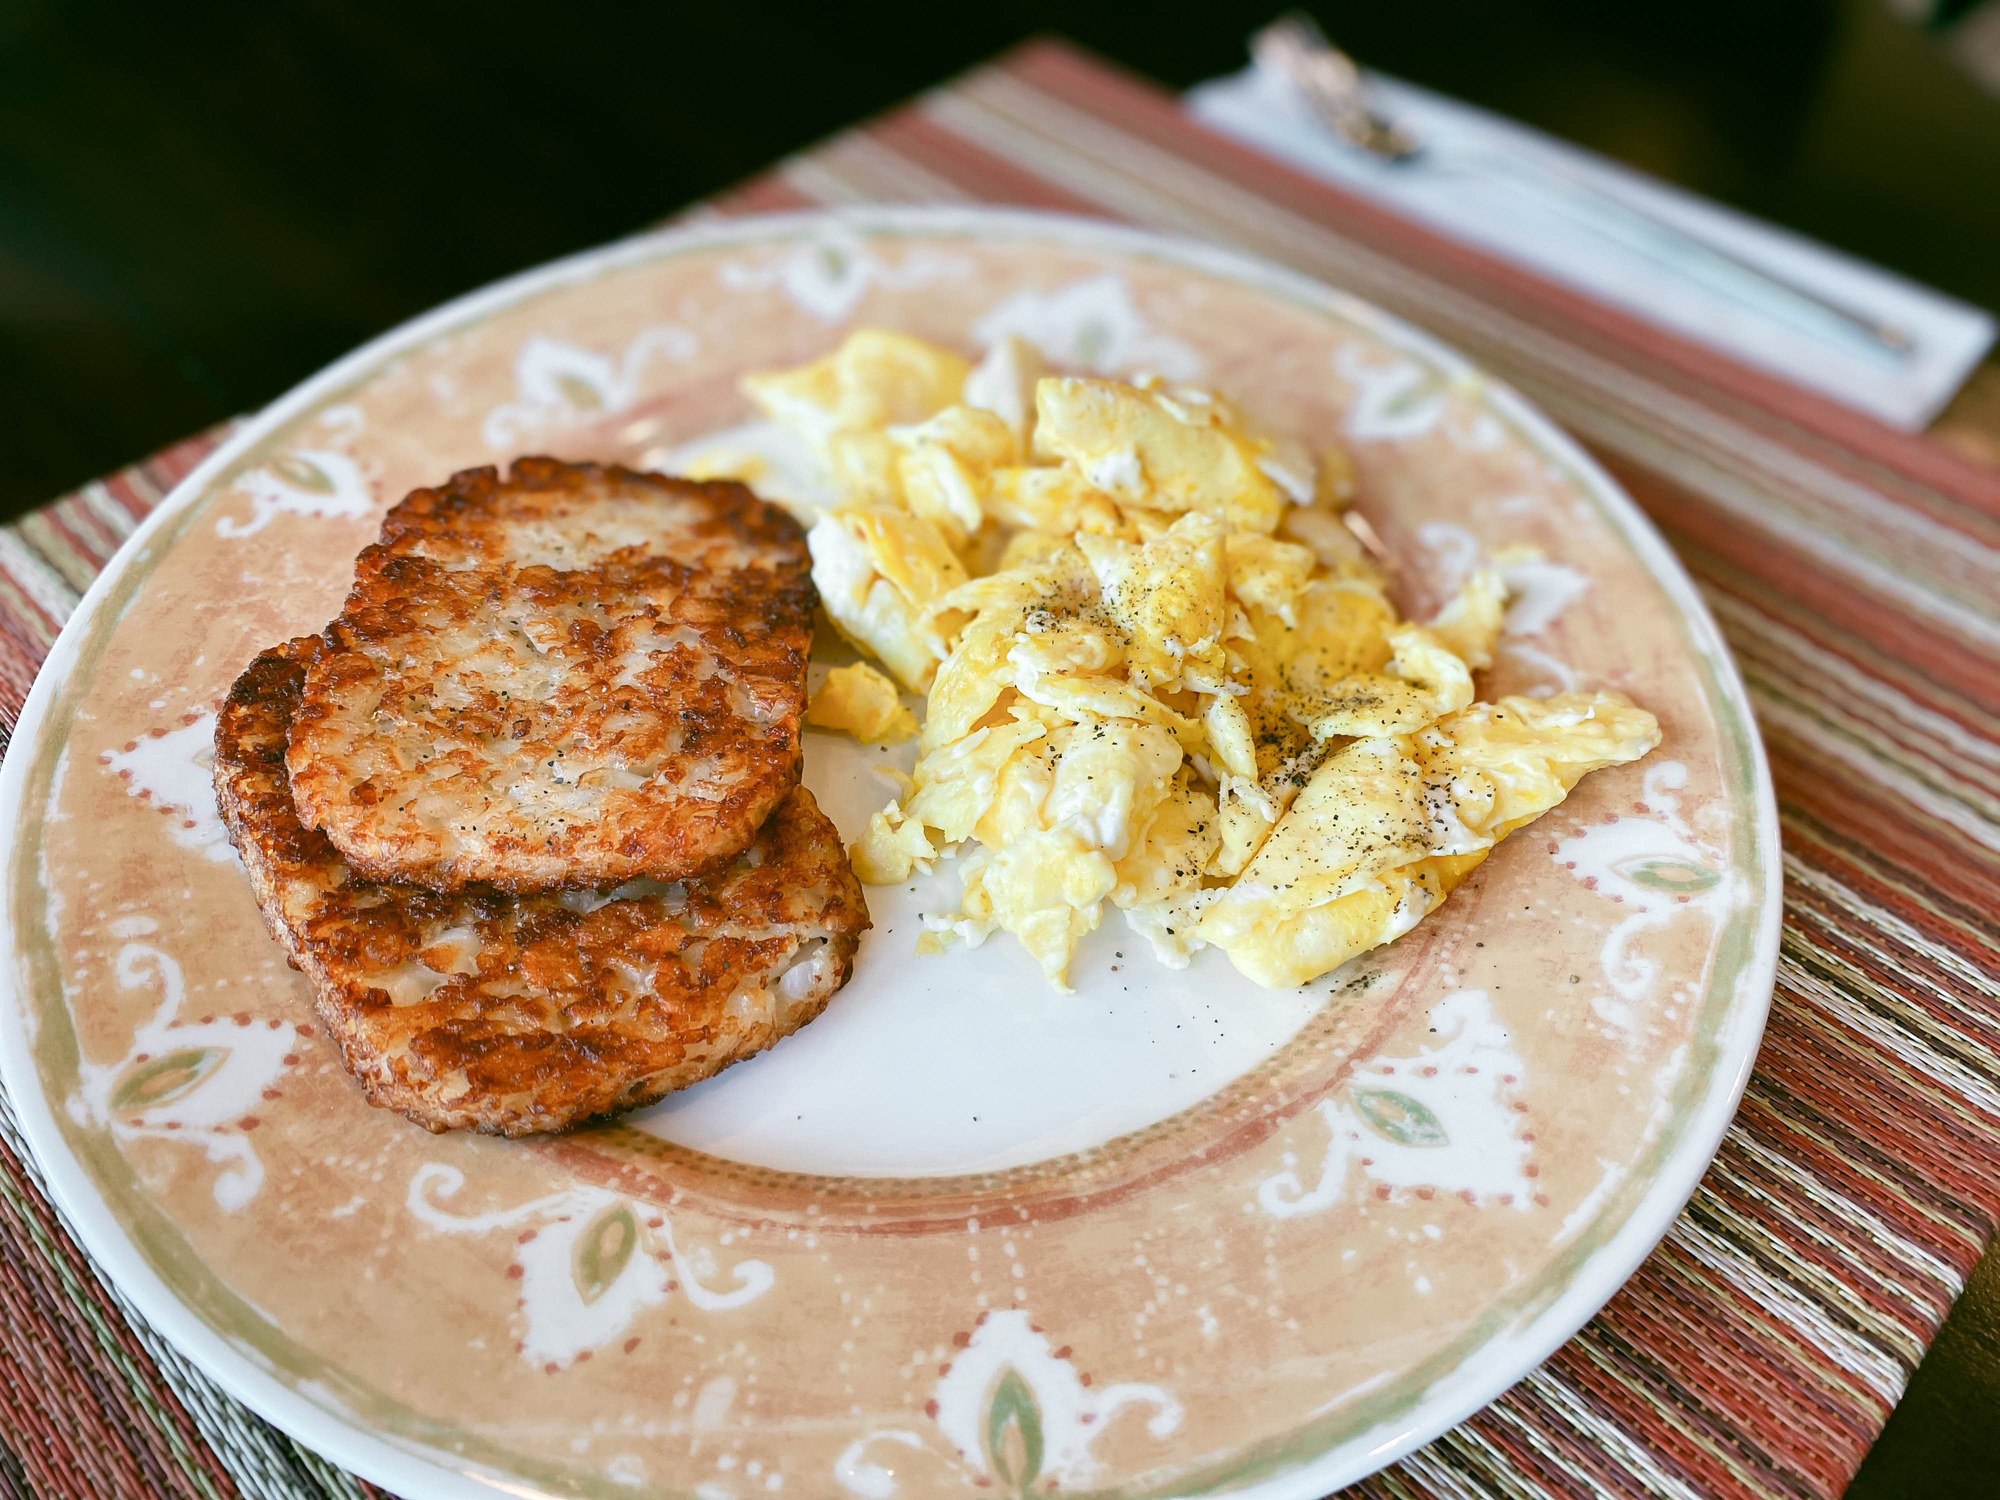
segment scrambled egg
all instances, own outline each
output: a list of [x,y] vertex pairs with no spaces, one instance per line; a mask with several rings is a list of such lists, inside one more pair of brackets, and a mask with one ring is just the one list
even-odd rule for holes
[[[1508,599],[1498,568],[1480,569],[1431,622],[1403,621],[1340,508],[1352,494],[1352,467],[1337,449],[1312,458],[1261,435],[1219,395],[1159,383],[1048,376],[1032,347],[1008,339],[978,365],[903,335],[864,330],[815,363],[744,382],[759,409],[806,439],[840,498],[809,530],[814,579],[834,625],[927,703],[914,773],[851,851],[862,880],[890,884],[957,854],[959,910],[926,918],[925,949],[1009,932],[1062,988],[1076,943],[1100,924],[1107,901],[1174,967],[1211,944],[1258,984],[1295,987],[1406,931],[1443,901],[1504,835],[1558,804],[1587,771],[1640,758],[1659,742],[1654,718],[1611,692],[1476,703],[1473,673],[1490,664]],[[917,730],[891,682],[864,664],[829,675],[807,720],[883,743]]]
[[1570,693],[1543,700],[1514,697],[1462,709],[1413,734],[1353,740],[1323,762],[1236,882],[1205,906],[1196,929],[1199,937],[1222,948],[1246,975],[1270,988],[1300,985],[1363,949],[1400,936],[1441,903],[1507,833],[1548,811],[1589,771],[1637,759],[1659,742],[1653,717],[1610,695]]
[[885,745],[902,743],[917,734],[916,718],[901,701],[896,685],[880,672],[863,662],[832,669],[812,697],[804,719],[808,725],[849,733],[864,743]]

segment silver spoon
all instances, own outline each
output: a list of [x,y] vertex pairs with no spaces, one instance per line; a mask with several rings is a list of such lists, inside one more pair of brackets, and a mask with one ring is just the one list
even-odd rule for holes
[[1250,49],[1257,68],[1286,81],[1316,116],[1346,143],[1398,168],[1459,172],[1506,184],[1562,218],[1695,281],[1712,292],[1778,320],[1799,331],[1892,363],[1905,363],[1916,349],[1909,332],[1795,283],[1660,218],[1620,196],[1552,166],[1528,163],[1488,151],[1447,157],[1373,107],[1364,78],[1353,60],[1329,42],[1311,17],[1292,11],[1254,34]]

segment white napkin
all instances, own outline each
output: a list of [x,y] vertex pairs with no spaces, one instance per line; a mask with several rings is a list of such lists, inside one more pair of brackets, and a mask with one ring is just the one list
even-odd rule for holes
[[1428,157],[1476,163],[1481,158],[1555,167],[1567,177],[1598,185],[1723,250],[1911,335],[1915,345],[1902,357],[1842,344],[1744,303],[1561,214],[1494,174],[1383,163],[1335,138],[1284,82],[1254,68],[1195,87],[1185,105],[1202,122],[1351,191],[1705,344],[1907,430],[1921,429],[1946,404],[1995,339],[1995,320],[1986,312],[1492,114],[1382,75],[1368,75],[1380,111],[1422,136]]

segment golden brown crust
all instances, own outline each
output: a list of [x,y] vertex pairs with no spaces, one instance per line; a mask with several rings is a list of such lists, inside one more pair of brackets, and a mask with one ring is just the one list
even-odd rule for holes
[[803,533],[790,517],[733,482],[693,482],[605,466],[521,458],[504,481],[492,468],[464,471],[440,489],[418,489],[388,514],[380,540],[357,558],[355,583],[309,673],[287,763],[302,821],[324,831],[360,873],[450,891],[478,882],[518,891],[690,875],[736,853],[797,781],[813,594]]
[[675,885],[640,880],[609,892],[577,890],[518,896],[480,885],[454,893],[358,880],[325,835],[300,824],[284,762],[289,730],[321,638],[305,636],[265,652],[238,678],[217,720],[215,766],[218,802],[268,925],[313,986],[318,1012],[370,1099],[436,1131],[462,1127],[512,1136],[559,1130],[593,1117],[646,1104],[764,1049],[818,1015],[849,974],[868,913],[836,830],[803,787],[792,790],[739,857],[709,875]]

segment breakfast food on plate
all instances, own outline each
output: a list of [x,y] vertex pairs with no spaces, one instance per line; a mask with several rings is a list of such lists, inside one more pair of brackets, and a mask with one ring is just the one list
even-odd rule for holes
[[[1352,472],[1338,449],[1319,458],[1262,436],[1219,394],[1160,383],[1047,376],[1034,349],[1010,339],[978,364],[899,334],[865,330],[804,368],[749,377],[744,388],[766,415],[802,435],[838,500],[809,531],[814,582],[835,625],[927,702],[915,771],[851,851],[868,883],[898,882],[959,850],[960,909],[927,917],[926,946],[1011,932],[1061,987],[1075,946],[1112,903],[1170,965],[1211,944],[1260,984],[1294,987],[1410,930],[1510,832],[1559,803],[1586,772],[1643,757],[1660,739],[1654,717],[1610,691],[1476,703],[1473,672],[1490,664],[1508,599],[1500,568],[1481,567],[1427,625],[1404,620],[1342,511]],[[843,688],[824,720],[852,728],[861,694]]]
[[868,912],[837,831],[799,781],[813,593],[799,524],[733,481],[694,482],[611,467],[524,457],[506,475],[475,469],[404,499],[357,561],[354,589],[324,636],[301,637],[262,653],[239,678],[218,718],[214,758],[218,804],[270,930],[311,983],[318,1011],[370,1100],[427,1126],[524,1136],[654,1101],[766,1048],[818,1015],[849,976]]
[[241,675],[219,716],[215,748],[218,800],[267,924],[313,986],[317,1010],[370,1099],[434,1130],[466,1128],[511,1135],[557,1130],[594,1116],[647,1103],[758,1052],[817,1016],[847,978],[868,914],[836,830],[803,787],[791,787],[761,827],[709,873],[676,884],[641,878],[605,891],[568,888],[521,895],[477,885],[452,893],[361,879],[325,835],[301,825],[285,767],[289,734],[322,642],[307,636],[266,651]]
[[1444,900],[1503,836],[1552,808],[1589,771],[1638,759],[1659,742],[1653,717],[1610,695],[1572,693],[1542,699],[1510,697],[1445,716],[1418,733],[1353,740],[1322,763],[1237,878],[1202,907],[1193,935],[1224,950],[1241,972],[1274,988],[1301,984],[1359,952],[1405,933]]
[[865,662],[832,668],[810,700],[805,721],[810,726],[846,732],[866,744],[899,744],[915,736],[918,728],[914,715],[903,704],[895,683]]
[[459,473],[440,489],[418,489],[387,515],[380,540],[357,558],[355,585],[310,667],[290,741],[289,774],[303,824],[323,831],[360,875],[452,891],[478,881],[517,891],[691,875],[733,857],[797,783],[813,601],[804,535],[791,517],[732,481],[694,482],[599,465],[522,458],[504,479],[489,468]]

